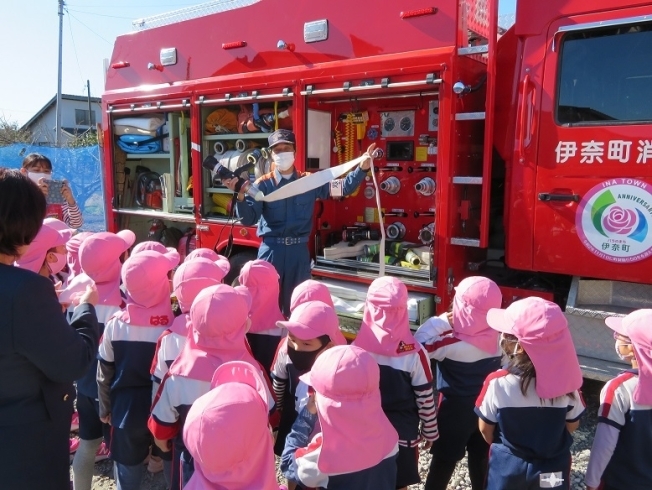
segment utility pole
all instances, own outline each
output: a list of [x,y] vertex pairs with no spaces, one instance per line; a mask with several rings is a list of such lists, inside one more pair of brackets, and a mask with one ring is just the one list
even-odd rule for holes
[[59,7],[58,11],[59,19],[59,34],[58,57],[58,80],[56,104],[56,124],[55,143],[58,148],[61,143],[61,108],[62,86],[62,42],[63,20],[63,9],[65,4],[64,0],[58,0]]
[[90,82],[91,81],[87,80],[87,86],[88,106],[88,112],[89,112],[88,116],[89,118],[88,122],[89,130],[89,134],[93,127],[92,116],[91,101]]

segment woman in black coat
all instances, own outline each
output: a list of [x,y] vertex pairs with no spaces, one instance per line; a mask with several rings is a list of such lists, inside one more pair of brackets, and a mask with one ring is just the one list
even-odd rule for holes
[[99,332],[93,304],[97,303],[97,292],[88,290],[81,299],[82,305],[75,310],[71,325],[66,321],[51,281],[33,272],[13,266],[15,260],[25,252],[41,227],[46,211],[45,197],[34,183],[17,171],[0,168],[0,312],[0,457],[0,488],[7,490],[40,489],[70,490],[69,463],[69,431],[75,393],[72,382],[84,375],[97,353]]

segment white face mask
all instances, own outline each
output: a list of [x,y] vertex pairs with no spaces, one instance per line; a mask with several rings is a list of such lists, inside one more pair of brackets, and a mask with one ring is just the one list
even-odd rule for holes
[[273,153],[272,151],[272,157],[273,161],[278,169],[282,172],[289,170],[293,165],[295,160],[295,156],[294,152],[289,152]]
[[621,354],[620,349],[621,346],[629,346],[632,344],[619,339],[616,339],[615,346],[615,350],[619,358],[624,361],[629,361],[633,358],[632,354],[626,355]]
[[27,175],[34,183],[38,184],[40,179],[42,178],[45,180],[52,180],[52,175],[48,173],[44,173],[30,172],[28,171]]

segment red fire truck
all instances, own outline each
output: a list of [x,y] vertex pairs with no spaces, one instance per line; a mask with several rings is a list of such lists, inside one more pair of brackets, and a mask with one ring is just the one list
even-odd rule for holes
[[356,195],[315,203],[312,276],[327,283],[333,294],[354,305],[339,311],[343,328],[354,329],[365,287],[379,274],[378,233],[382,223],[387,239],[385,273],[400,277],[410,289],[413,325],[448,308],[457,283],[466,276],[481,274],[492,278],[501,286],[506,303],[533,294],[556,301],[564,308],[586,376],[604,379],[620,368],[604,316],[652,306],[652,3],[635,0],[519,0],[515,24],[505,32],[497,26],[497,0],[443,0],[434,5],[425,0],[367,0],[288,3],[284,0],[218,0],[134,23],[137,31],[117,38],[107,74],[103,120],[107,229],[132,228],[141,240],[165,230],[163,237],[183,234],[181,249],[192,243],[230,255],[233,279],[242,264],[255,257],[259,242],[255,227],[243,227],[232,217],[230,192],[201,165],[210,154],[233,171],[254,162],[240,174],[252,180],[270,169],[266,151],[267,135],[277,127],[291,128],[297,135],[297,160],[300,169],[315,172],[356,158],[374,141],[382,151]]

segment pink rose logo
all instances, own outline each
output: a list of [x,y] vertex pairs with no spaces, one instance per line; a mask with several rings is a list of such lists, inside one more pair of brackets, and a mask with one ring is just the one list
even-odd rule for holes
[[615,206],[610,209],[608,214],[603,219],[603,226],[606,231],[613,233],[627,235],[634,229],[637,219],[636,212],[631,209],[624,209],[618,206]]

